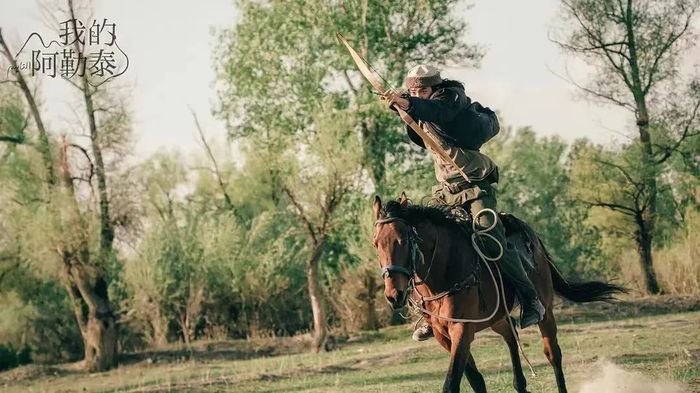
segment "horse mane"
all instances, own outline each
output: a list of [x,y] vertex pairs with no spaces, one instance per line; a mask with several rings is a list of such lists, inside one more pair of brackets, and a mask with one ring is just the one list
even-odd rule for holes
[[411,204],[403,205],[397,201],[392,200],[387,202],[380,212],[381,218],[401,218],[412,224],[424,221],[428,221],[434,225],[439,226],[456,229],[461,226],[456,216],[452,211],[454,205],[436,204],[427,205]]

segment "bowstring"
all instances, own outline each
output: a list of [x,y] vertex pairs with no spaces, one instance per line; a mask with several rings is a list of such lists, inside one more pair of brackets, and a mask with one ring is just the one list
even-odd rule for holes
[[[371,71],[383,81],[386,86],[390,89],[394,91],[398,90],[377,71],[367,60],[354,50],[354,48],[350,47],[357,57],[359,57],[366,66]],[[378,95],[382,95],[382,93],[374,91],[373,94]],[[340,35],[341,37],[343,36],[338,33],[336,34]]]
[[[363,62],[375,75],[379,77],[390,90],[397,90],[394,86],[381,75],[370,63],[361,56],[358,53],[358,56]],[[373,94],[378,95],[382,95],[382,93],[374,91]]]

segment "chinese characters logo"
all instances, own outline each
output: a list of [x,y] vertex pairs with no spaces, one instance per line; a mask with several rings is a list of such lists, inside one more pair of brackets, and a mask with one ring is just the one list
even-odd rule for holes
[[117,43],[116,25],[106,19],[100,20],[93,20],[88,26],[78,19],[70,19],[60,23],[58,41],[52,39],[47,46],[42,37],[37,33],[32,33],[15,56],[16,64],[11,67],[9,72],[23,72],[33,76],[41,74],[54,78],[58,76],[67,79],[78,77],[95,87],[113,78],[123,74],[128,67],[129,59]]

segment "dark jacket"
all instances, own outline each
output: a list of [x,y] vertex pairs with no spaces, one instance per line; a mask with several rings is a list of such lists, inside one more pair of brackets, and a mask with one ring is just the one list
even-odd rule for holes
[[[436,133],[450,145],[471,150],[479,150],[483,142],[483,138],[479,134],[482,125],[478,118],[479,114],[471,107],[472,101],[465,93],[464,86],[459,81],[445,80],[441,84],[436,86],[435,90],[428,100],[415,97],[405,97],[411,102],[407,113],[415,120],[429,123]],[[406,130],[410,139],[419,146],[425,148],[424,142],[410,127],[406,126]],[[484,108],[475,103],[480,108]]]
[[[414,120],[423,122],[442,139],[441,145],[447,155],[453,158],[451,163],[430,149],[434,161],[436,178],[442,185],[447,184],[456,189],[456,194],[463,195],[464,189],[469,188],[469,184],[484,181],[491,183],[498,182],[498,169],[491,159],[477,150],[498,131],[498,120],[492,110],[483,107],[466,96],[463,85],[455,81],[446,80],[437,86],[429,99],[405,96],[411,102],[407,112]],[[406,129],[410,140],[426,149],[422,138],[407,125]]]

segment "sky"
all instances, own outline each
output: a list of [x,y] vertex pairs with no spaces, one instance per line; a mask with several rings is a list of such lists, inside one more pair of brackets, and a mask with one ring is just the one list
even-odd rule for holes
[[[119,80],[133,87],[130,100],[135,140],[134,154],[138,157],[145,157],[161,149],[187,151],[200,150],[191,111],[195,112],[207,136],[228,154],[237,154],[235,149],[226,148],[224,123],[211,114],[216,102],[213,49],[217,43],[212,31],[234,25],[238,16],[233,0],[211,0],[195,2],[155,0],[131,0],[109,1],[95,1],[95,18],[106,18],[115,23],[119,45],[129,57],[129,69]],[[537,134],[547,136],[558,135],[569,141],[584,136],[600,143],[613,144],[621,140],[632,124],[631,114],[613,106],[598,105],[585,100],[575,86],[560,77],[567,67],[586,72],[580,62],[564,54],[548,37],[559,11],[559,0],[522,1],[518,0],[475,0],[471,9],[459,11],[467,20],[470,27],[466,40],[484,46],[485,55],[478,69],[445,69],[442,76],[465,82],[469,96],[498,111],[503,125],[518,127],[531,126]],[[48,27],[43,24],[39,5],[37,1],[0,0],[0,25],[7,40],[19,47],[33,31],[51,36]],[[45,115],[53,129],[70,132],[71,87],[59,79],[46,78],[42,83]],[[700,50],[696,50],[694,57],[700,60]]]

